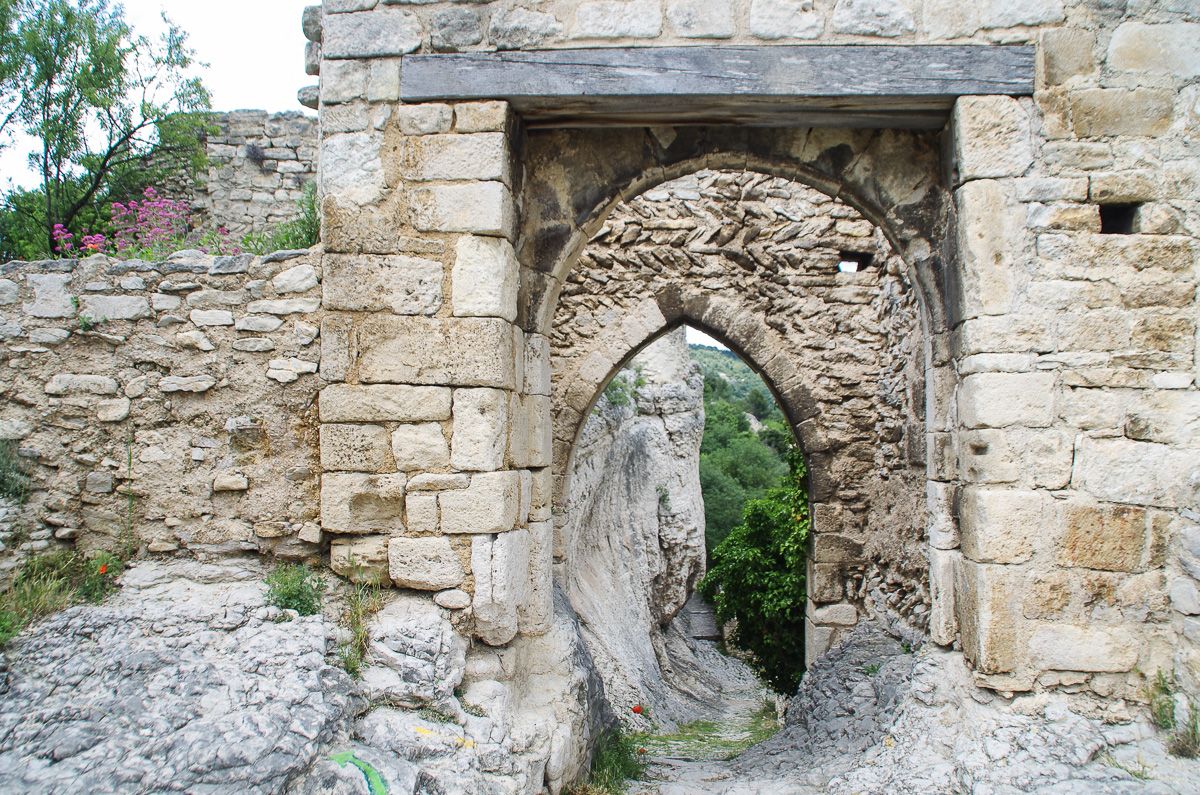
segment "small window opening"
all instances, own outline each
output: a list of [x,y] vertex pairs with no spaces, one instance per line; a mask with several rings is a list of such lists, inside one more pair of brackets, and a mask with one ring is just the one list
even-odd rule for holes
[[1141,206],[1138,204],[1112,204],[1099,206],[1102,234],[1133,234],[1138,210]]
[[871,265],[873,257],[870,253],[843,251],[839,254],[838,271],[844,273],[854,273],[864,271]]

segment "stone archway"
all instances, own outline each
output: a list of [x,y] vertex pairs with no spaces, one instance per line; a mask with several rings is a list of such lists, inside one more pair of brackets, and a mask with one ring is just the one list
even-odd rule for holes
[[[762,375],[784,410],[808,460],[814,516],[809,646],[812,660],[863,613],[884,614],[924,635],[928,618],[928,557],[924,548],[925,517],[924,336],[914,288],[905,265],[880,229],[847,203],[795,182],[754,171],[704,171],[662,184],[613,208],[565,278],[550,328],[556,527],[560,535],[572,519],[565,514],[573,455],[583,422],[607,382],[635,353],[666,332],[686,322],[723,340]],[[556,550],[570,546],[560,538]]]

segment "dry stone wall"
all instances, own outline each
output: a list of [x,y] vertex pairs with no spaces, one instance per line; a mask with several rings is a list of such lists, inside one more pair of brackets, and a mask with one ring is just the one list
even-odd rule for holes
[[41,551],[56,542],[72,542],[82,549],[115,548],[129,541],[154,554],[185,549],[200,554],[257,550],[298,559],[319,551],[322,538],[317,505],[320,471],[315,442],[321,264],[319,252],[281,252],[265,257],[216,257],[184,250],[161,262],[118,261],[99,255],[85,259],[6,264],[0,268],[1,357],[5,367],[0,437],[13,441],[32,479],[28,504],[4,518],[27,538],[4,563],[10,569],[25,553]]

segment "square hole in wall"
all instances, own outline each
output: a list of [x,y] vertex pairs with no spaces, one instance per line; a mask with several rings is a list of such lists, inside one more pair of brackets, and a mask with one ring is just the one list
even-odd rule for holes
[[1108,204],[1099,206],[1101,229],[1101,234],[1133,234],[1135,223],[1140,204]]
[[839,253],[838,271],[844,273],[852,273],[864,271],[871,265],[873,258],[871,254],[868,253],[845,251]]

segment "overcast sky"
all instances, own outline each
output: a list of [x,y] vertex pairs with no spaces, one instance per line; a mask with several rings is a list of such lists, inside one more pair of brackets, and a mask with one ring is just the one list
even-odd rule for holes
[[[296,100],[297,91],[303,86],[315,83],[316,78],[305,75],[303,61],[305,40],[301,30],[302,9],[318,0],[124,0],[127,20],[136,32],[156,39],[163,29],[160,15],[164,12],[187,33],[198,60],[209,64],[201,73],[213,97],[213,106],[215,110],[262,109],[272,111],[303,110]],[[0,188],[10,182],[23,186],[32,185],[33,178],[26,165],[27,147],[18,140],[0,156]]]

